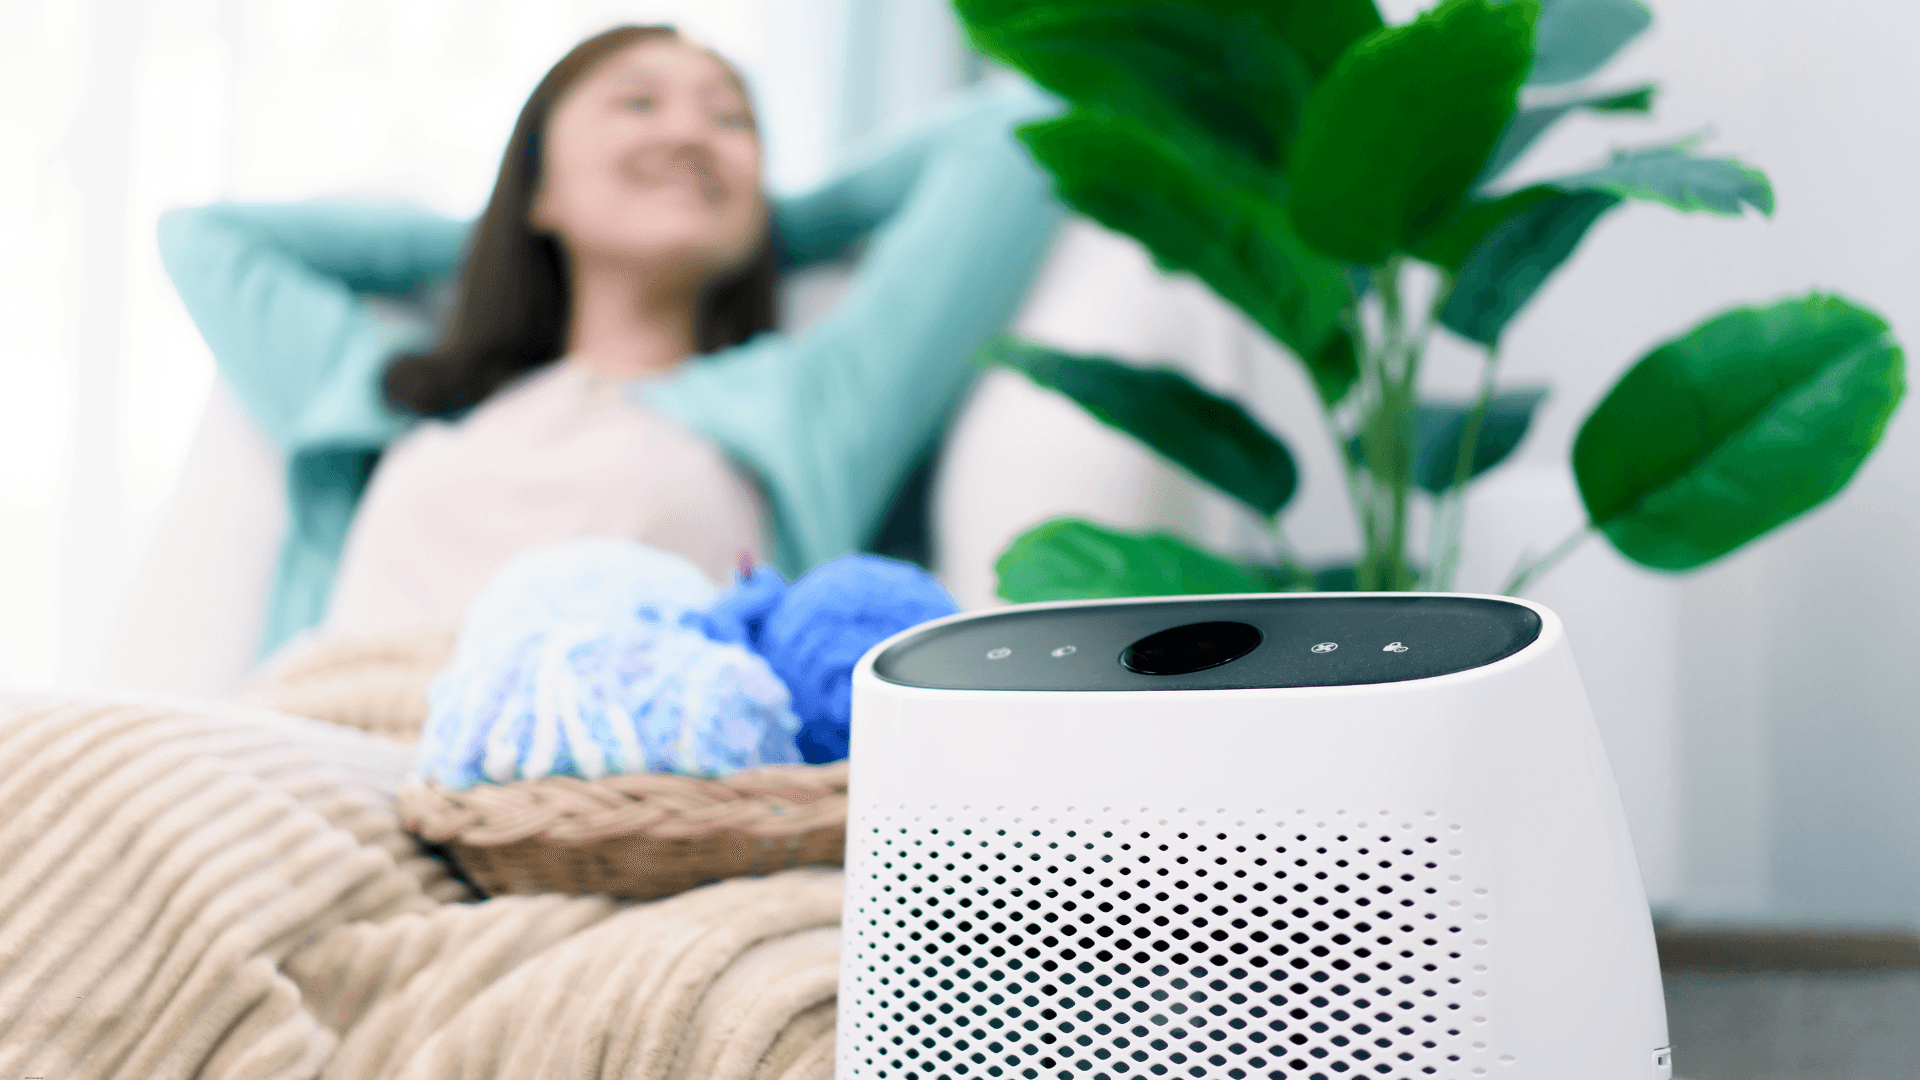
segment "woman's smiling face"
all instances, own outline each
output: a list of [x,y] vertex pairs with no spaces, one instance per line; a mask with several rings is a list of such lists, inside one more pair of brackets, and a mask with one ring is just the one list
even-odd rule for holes
[[583,78],[554,106],[543,132],[541,180],[532,205],[532,225],[557,237],[576,263],[584,259],[709,278],[739,266],[757,249],[766,229],[767,211],[761,185],[761,148],[749,102],[735,74],[712,53],[677,39],[642,42],[613,54]]

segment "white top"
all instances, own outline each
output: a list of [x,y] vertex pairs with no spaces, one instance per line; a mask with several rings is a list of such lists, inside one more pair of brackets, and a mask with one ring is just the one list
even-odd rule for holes
[[727,582],[743,558],[758,560],[763,549],[765,509],[760,493],[715,446],[661,413],[633,404],[618,382],[563,358],[505,388],[456,423],[425,421],[389,447],[375,470],[346,540],[325,623],[330,630],[360,633],[455,626],[496,569],[514,554],[540,545],[583,535],[633,539],[686,556],[718,582]]

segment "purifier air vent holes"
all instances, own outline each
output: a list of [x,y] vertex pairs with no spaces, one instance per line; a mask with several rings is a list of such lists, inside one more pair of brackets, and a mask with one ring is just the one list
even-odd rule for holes
[[849,869],[853,906],[847,920],[851,991],[840,1004],[842,1076],[895,1080],[976,1077],[1064,1080],[1181,1077],[1283,1080],[1472,1080],[1488,1071],[1485,988],[1489,914],[1485,895],[1462,878],[1460,832],[1425,816],[1222,825],[1169,819],[1109,827],[1061,824],[1043,815],[938,814],[922,807],[855,821],[871,838]]

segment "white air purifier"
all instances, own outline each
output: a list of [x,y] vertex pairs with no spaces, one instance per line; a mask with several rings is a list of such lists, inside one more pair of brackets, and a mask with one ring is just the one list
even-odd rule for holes
[[1320,593],[1037,604],[945,619],[898,635],[869,652],[854,675],[851,796],[838,1022],[837,1080],[1228,1078],[1270,1080],[1666,1080],[1671,1074],[1662,991],[1648,908],[1614,782],[1561,623],[1550,610],[1518,599],[1454,595]]

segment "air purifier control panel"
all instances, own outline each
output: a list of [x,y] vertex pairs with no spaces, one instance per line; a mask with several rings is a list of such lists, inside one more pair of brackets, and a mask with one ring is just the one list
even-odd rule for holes
[[937,689],[1079,691],[1278,688],[1378,684],[1433,677],[1487,665],[1516,653],[1539,638],[1542,619],[1526,605],[1490,598],[1436,595],[1317,595],[1113,602],[1070,607],[1017,609],[989,613],[927,629],[890,646],[875,660],[874,672],[889,683]]

